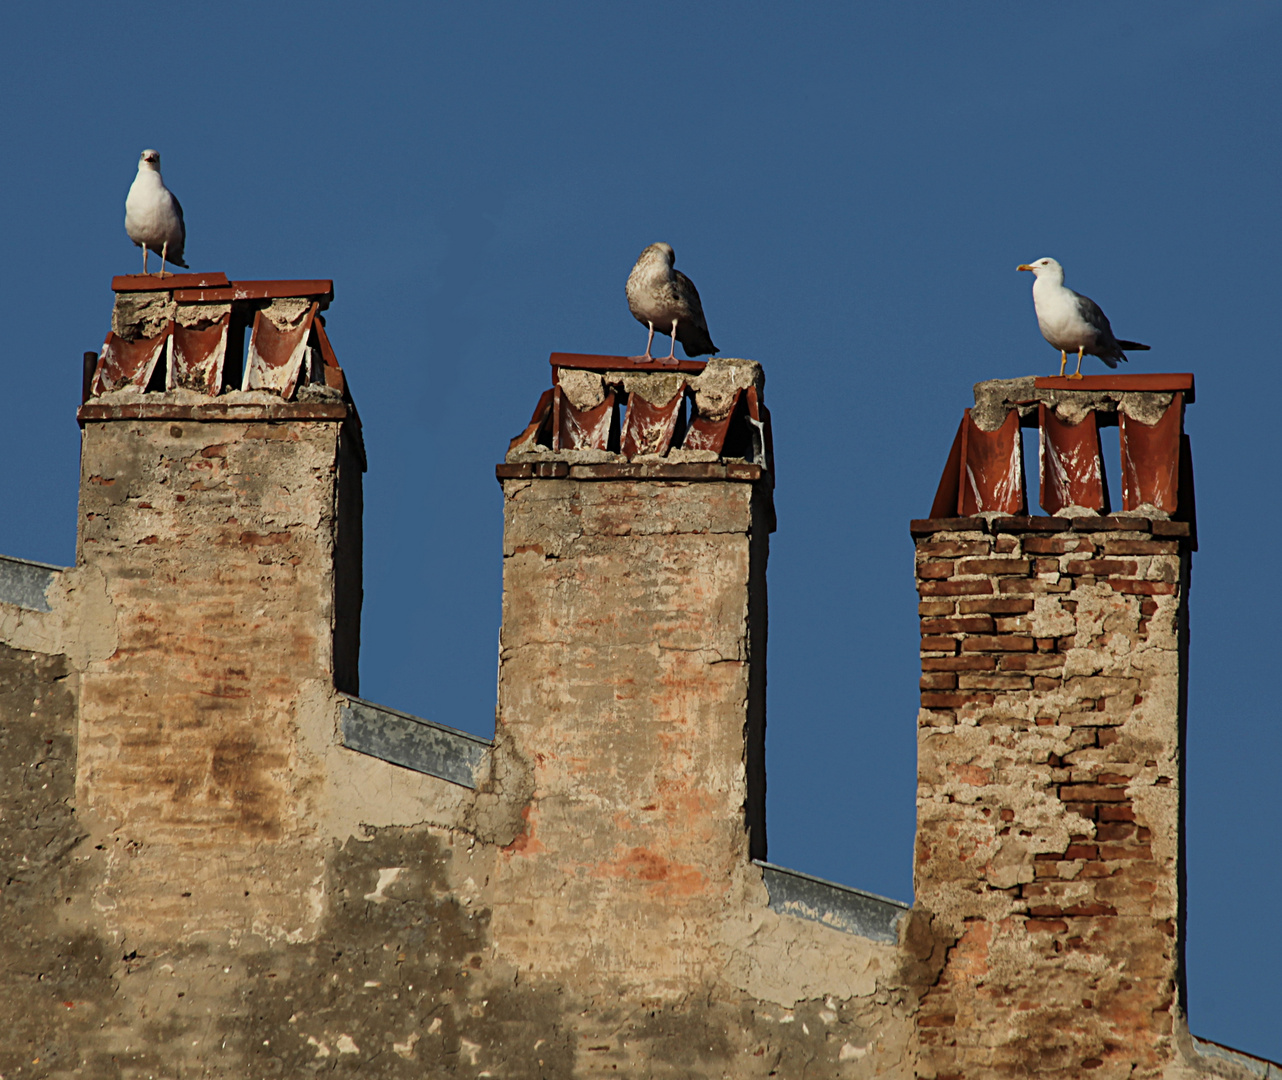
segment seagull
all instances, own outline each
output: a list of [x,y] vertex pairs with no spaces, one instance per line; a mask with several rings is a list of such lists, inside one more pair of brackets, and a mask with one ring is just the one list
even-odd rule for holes
[[161,277],[165,276],[165,261],[188,269],[183,259],[185,232],[182,208],[177,199],[165,186],[160,171],[160,155],[155,149],[144,149],[140,156],[137,175],[129,190],[126,200],[125,228],[131,240],[143,249],[143,274],[147,273],[148,250],[159,251],[162,256]]
[[688,357],[719,352],[709,334],[697,289],[687,276],[674,269],[675,253],[670,244],[659,242],[644,248],[627,280],[626,293],[630,310],[635,318],[650,329],[645,356],[631,357],[637,363],[657,359],[651,356],[651,346],[656,329],[673,338],[669,357],[661,359],[663,363],[677,363],[675,344],[680,341]]
[[1127,360],[1123,350],[1149,350],[1150,346],[1131,341],[1119,340],[1114,337],[1108,318],[1094,301],[1065,287],[1063,268],[1054,258],[1044,257],[1032,263],[1018,266],[1018,271],[1031,271],[1035,276],[1033,296],[1039,327],[1045,339],[1061,352],[1060,377],[1064,375],[1068,351],[1075,348],[1078,354],[1077,369],[1068,379],[1081,379],[1080,367],[1084,353],[1098,356],[1110,369]]

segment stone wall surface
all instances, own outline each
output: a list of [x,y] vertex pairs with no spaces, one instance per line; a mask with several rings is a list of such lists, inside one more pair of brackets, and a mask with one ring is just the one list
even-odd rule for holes
[[119,643],[110,657],[90,663],[84,672],[80,708],[78,810],[104,850],[105,871],[94,902],[120,910],[121,931],[131,938],[252,931],[271,937],[308,937],[321,911],[323,880],[322,839],[312,822],[316,770],[298,751],[299,703],[311,681],[332,687],[333,553],[338,425],[330,423],[211,423],[138,420],[84,426],[78,562],[106,579]]
[[[1199,1057],[1180,1014],[1180,753],[1189,571],[1188,526],[1145,518],[967,519],[915,523],[923,638],[915,908],[877,907],[899,939],[873,941],[781,904],[764,885],[766,566],[773,513],[769,461],[622,461],[607,451],[532,452],[503,464],[503,611],[494,744],[476,740],[457,784],[346,747],[338,718],[358,682],[362,449],[355,415],[334,394],[307,407],[236,390],[208,408],[193,393],[134,390],[84,416],[77,567],[10,569],[25,586],[0,602],[0,1080],[291,1077],[776,1078],[1247,1077],[1239,1059]],[[736,360],[735,378],[763,389],[758,366]],[[808,897],[834,888],[808,878]]]
[[916,546],[922,641],[916,895],[955,939],[939,982],[928,992],[917,1020],[922,1076],[1153,1076],[1179,1057],[1175,1042],[1179,1005],[1180,814],[1182,679],[1188,573],[1187,524],[1137,518],[1077,518],[923,523]]
[[751,854],[764,851],[764,647],[768,488],[756,482],[507,481],[504,611],[497,738],[475,791],[344,750],[336,735],[343,662],[338,606],[360,596],[341,537],[354,535],[349,450],[340,424],[275,418],[268,423],[126,418],[85,424],[78,567],[55,574],[49,613],[0,606],[5,640],[5,925],[0,990],[10,1025],[0,1044],[0,1076],[11,1077],[246,1077],[340,1072],[366,1076],[783,1076],[907,1076],[916,993],[942,961],[942,950],[920,922],[905,922],[905,949],[774,912]]

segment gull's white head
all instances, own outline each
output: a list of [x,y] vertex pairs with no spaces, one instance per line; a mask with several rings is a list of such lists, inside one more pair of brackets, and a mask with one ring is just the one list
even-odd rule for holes
[[1029,264],[1021,264],[1016,269],[1020,271],[1031,271],[1038,278],[1047,277],[1062,283],[1064,275],[1063,267],[1054,258],[1044,257]]
[[144,149],[141,153],[139,161],[139,170],[147,169],[159,172],[160,168],[160,156],[157,150],[151,149]]
[[641,258],[653,258],[660,257],[668,266],[672,266],[675,261],[675,252],[671,245],[664,242],[658,242],[648,246],[643,252]]

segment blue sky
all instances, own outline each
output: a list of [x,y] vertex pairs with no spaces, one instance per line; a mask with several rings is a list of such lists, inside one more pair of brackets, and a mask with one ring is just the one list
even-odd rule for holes
[[1282,722],[1275,688],[1279,445],[1266,404],[1279,398],[1271,267],[1279,246],[1282,7],[1229,0],[1216,4],[712,4],[256,4],[10,5],[0,17],[0,183],[7,417],[0,429],[0,552],[62,564],[74,559],[79,355],[100,345],[110,320],[109,277],[140,268],[122,225],[124,196],[143,146],[161,150],[166,180],[185,204],[190,265],[240,278],[333,277],[329,332],[354,389],[368,437],[363,695],[473,732],[492,733],[502,507],[492,468],[548,383],[549,351],[635,353],[644,341],[623,300],[624,277],[644,245],[666,239],[701,291],[712,334],[724,353],[765,364],[778,460],[778,519],[770,563],[769,823],[771,860],[895,897],[911,897],[917,655],[909,518],[925,515],[973,381],[1053,371],[1058,358],[1037,333],[1023,262],[1050,254],[1066,265],[1067,283],[1101,302],[1119,335],[1151,343],[1130,370],[1196,372],[1199,399],[1187,414],[1197,468],[1201,549],[1194,561],[1187,783],[1190,1021],[1196,1034],[1282,1059],[1275,973],[1282,968],[1282,834],[1275,791]]

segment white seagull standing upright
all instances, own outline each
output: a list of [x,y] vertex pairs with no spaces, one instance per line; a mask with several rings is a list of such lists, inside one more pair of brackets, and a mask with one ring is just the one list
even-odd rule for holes
[[1035,276],[1032,292],[1040,330],[1047,341],[1061,352],[1060,376],[1064,375],[1068,351],[1076,349],[1078,354],[1077,369],[1069,378],[1079,379],[1083,353],[1098,356],[1110,369],[1127,360],[1123,350],[1148,350],[1151,346],[1115,338],[1108,319],[1096,303],[1064,286],[1064,270],[1054,258],[1044,257],[1032,263],[1018,266],[1018,271],[1031,271]]
[[675,346],[679,340],[688,357],[719,352],[710,336],[697,290],[689,278],[674,268],[675,254],[670,244],[659,242],[644,248],[627,280],[626,293],[630,310],[636,319],[649,328],[646,354],[631,358],[638,362],[654,359],[650,351],[655,330],[672,336],[672,350],[664,362],[676,363]]
[[125,228],[130,239],[143,249],[143,274],[147,273],[148,250],[159,251],[162,257],[160,276],[165,276],[165,261],[187,268],[183,260],[185,229],[182,209],[177,199],[165,186],[160,170],[160,155],[155,149],[145,149],[140,156],[137,175],[129,190],[126,200]]

